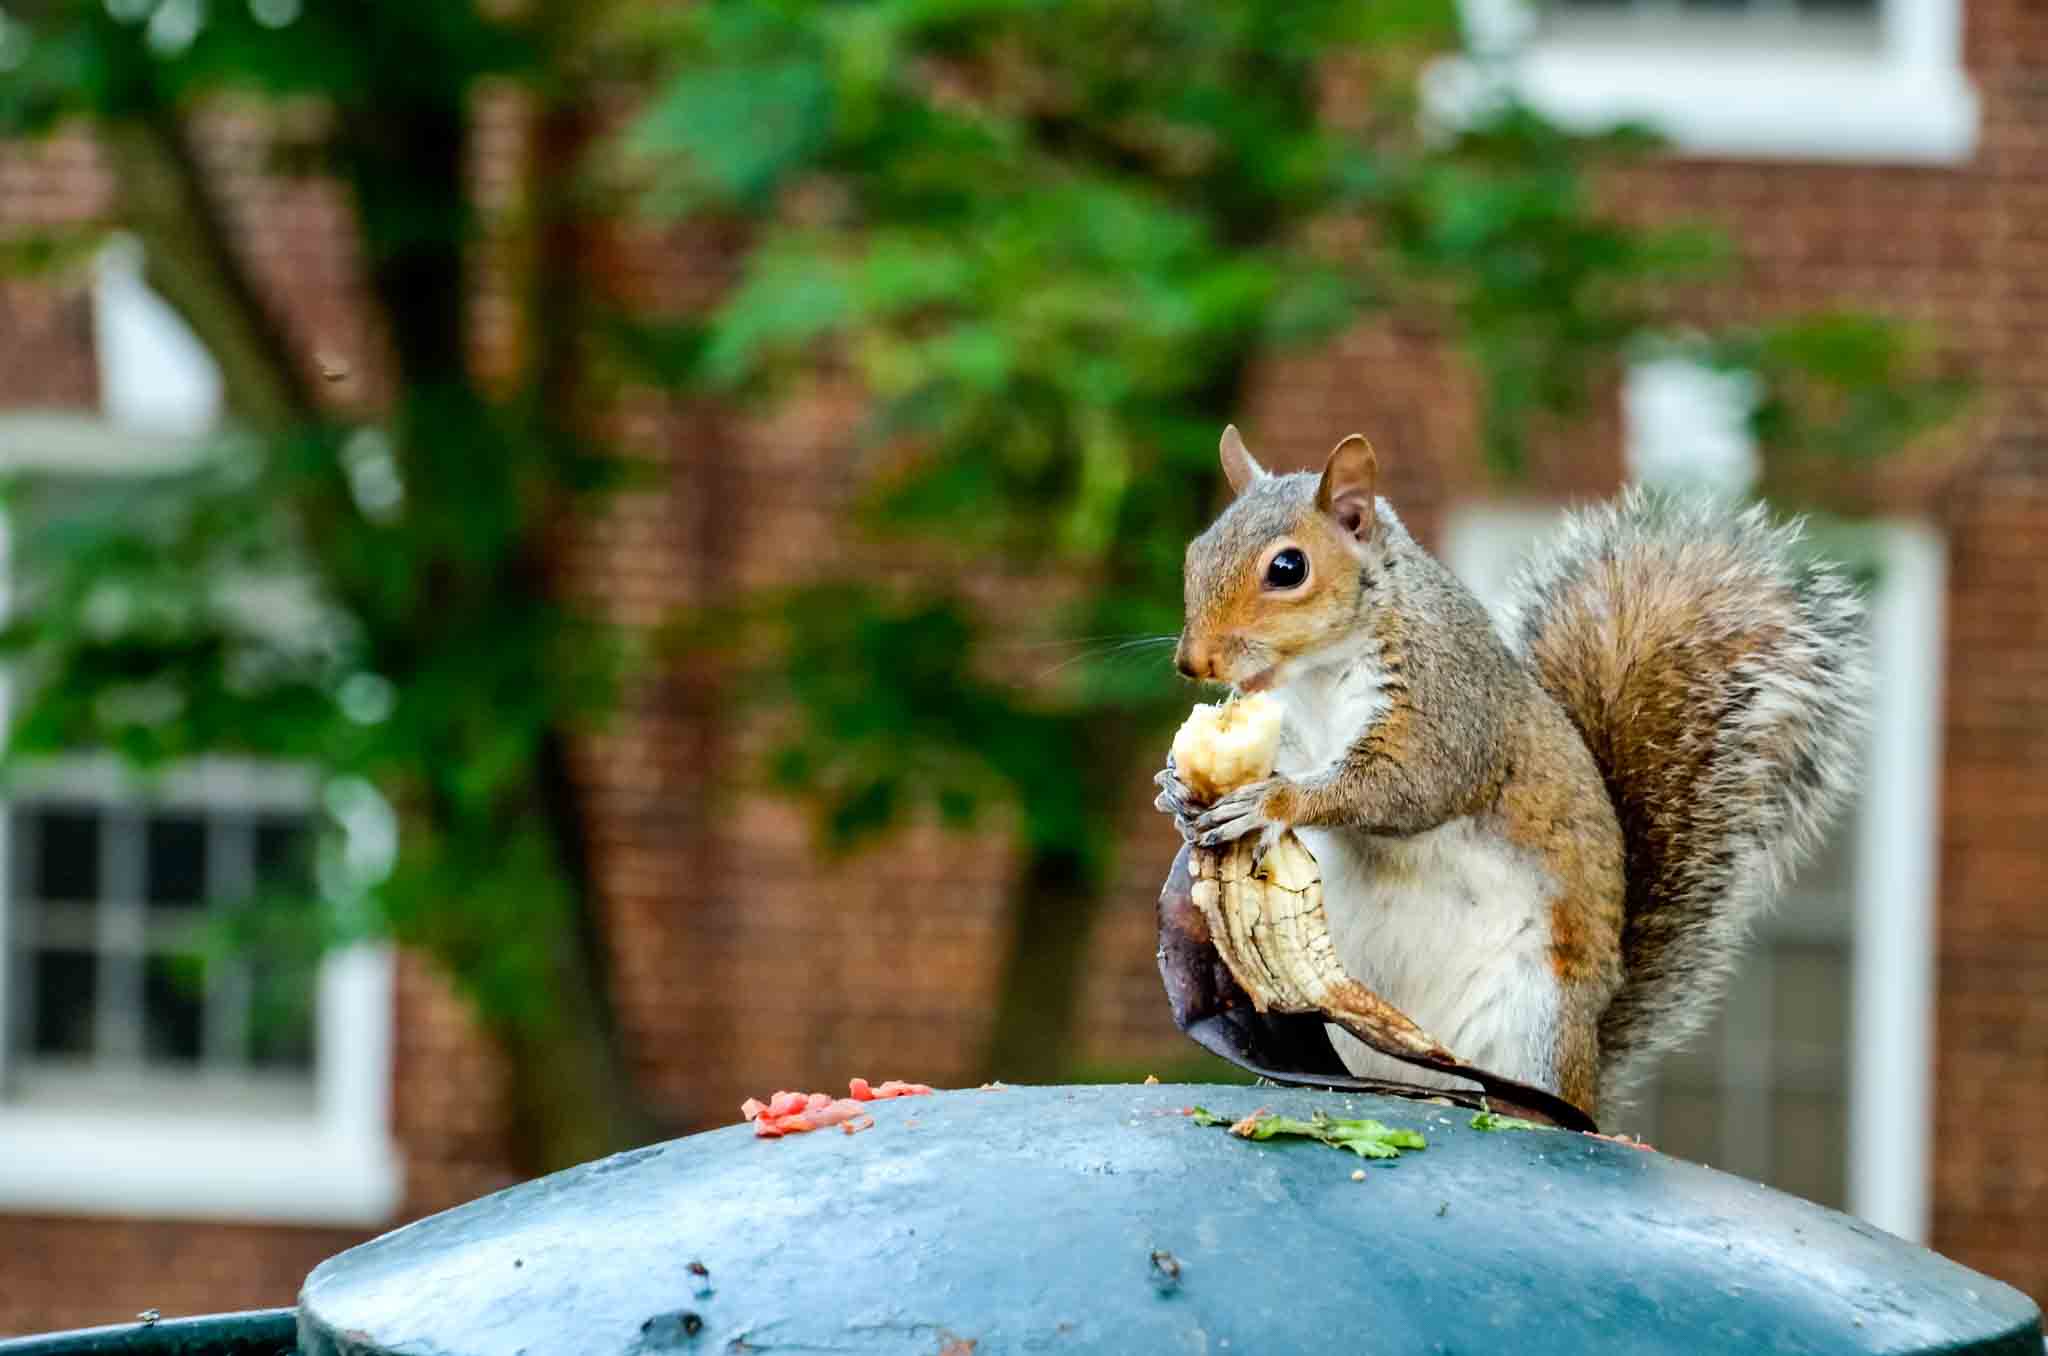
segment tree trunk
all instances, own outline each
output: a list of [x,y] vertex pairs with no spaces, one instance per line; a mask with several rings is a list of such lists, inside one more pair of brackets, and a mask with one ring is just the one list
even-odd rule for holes
[[1020,875],[1010,937],[985,1061],[987,1076],[1018,1083],[1057,1082],[1073,1067],[1079,1018],[1078,1001],[1085,977],[1085,963],[1104,889],[1077,851],[1037,851],[1028,859]]
[[570,928],[564,927],[554,943],[554,996],[546,1014],[533,1024],[510,1024],[494,1033],[510,1064],[514,1149],[520,1170],[533,1174],[551,1172],[657,1140],[674,1127],[660,1126],[643,1103],[617,1042],[601,976],[592,967],[590,955]]

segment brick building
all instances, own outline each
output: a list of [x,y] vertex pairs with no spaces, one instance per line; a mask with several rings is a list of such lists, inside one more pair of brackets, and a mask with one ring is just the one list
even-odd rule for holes
[[[2048,1159],[2022,1130],[2048,1113],[2048,854],[2035,824],[2048,810],[2048,121],[2048,12],[2029,0],[1734,0],[1694,9],[1576,0],[1548,14],[1508,75],[1560,117],[1645,113],[1676,133],[1679,151],[1614,185],[1631,215],[1713,219],[1740,243],[1745,272],[1695,299],[1702,319],[1853,305],[1925,324],[1983,385],[1974,413],[1931,455],[1894,464],[1853,486],[1879,517],[1859,545],[1878,566],[1879,725],[1860,803],[1763,939],[1714,1032],[1667,1068],[1631,1124],[1661,1145],[1841,1205],[2048,1298]],[[290,775],[227,765],[192,768],[146,806],[94,764],[11,810],[0,936],[0,1333],[288,1302],[307,1268],[357,1237],[508,1183],[499,1069],[443,986],[414,959],[354,954],[327,962],[303,1030],[270,1049],[246,1040],[246,1005],[262,974],[194,1013],[166,998],[151,957],[155,920],[287,845],[314,801]],[[814,862],[800,812],[769,798],[713,791],[704,770],[743,756],[715,710],[675,681],[582,757],[625,1032],[649,1096],[698,1124],[725,1120],[745,1094],[865,1075],[964,1078],[984,1031],[1007,898],[1001,852],[937,834],[841,869]],[[1396,318],[1361,327],[1319,352],[1273,360],[1241,422],[1268,463],[1306,465],[1345,431],[1366,429],[1387,455],[1388,495],[1414,530],[1483,590],[1551,503],[1608,491],[1625,473],[1720,448],[1712,387],[1679,371],[1634,373],[1613,410],[1543,457],[1512,503],[1457,451],[1473,444],[1457,361],[1425,328]],[[716,591],[805,576],[830,557],[856,392],[818,388],[769,421],[742,425],[656,400],[620,413],[621,432],[669,471],[574,543],[576,584],[624,619],[649,619]],[[108,476],[146,465],[210,407],[207,370],[114,258],[90,282],[0,282],[0,464]],[[261,123],[225,112],[204,121],[201,142],[250,264],[308,364],[336,360],[355,374],[335,398],[370,403],[380,376],[343,211],[327,184],[265,176]],[[1173,838],[1134,785],[1117,899],[1095,945],[1085,999],[1086,1058],[1107,1069],[1168,1071],[1188,1049],[1169,1028],[1152,964],[1151,905]],[[0,149],[0,230],[89,217],[107,198],[106,168],[87,135]],[[715,278],[715,260],[686,241],[623,240],[608,263],[639,295],[690,296]],[[110,1099],[91,1066],[111,1049],[144,1071]],[[518,145],[514,120],[486,127],[478,190],[492,192],[491,155]],[[1527,18],[1517,4],[1473,2],[1483,35]],[[692,868],[708,851],[740,866],[716,881]]]

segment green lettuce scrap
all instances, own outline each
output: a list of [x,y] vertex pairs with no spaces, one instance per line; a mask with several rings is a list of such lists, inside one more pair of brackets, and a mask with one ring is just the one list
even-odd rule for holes
[[1426,1148],[1425,1138],[1417,1131],[1394,1128],[1372,1119],[1340,1119],[1318,1110],[1309,1120],[1259,1113],[1236,1124],[1197,1105],[1189,1114],[1198,1126],[1230,1125],[1230,1132],[1248,1140],[1264,1141],[1282,1137],[1306,1138],[1368,1158],[1393,1159],[1406,1149],[1419,1150]]
[[1470,1123],[1471,1128],[1484,1131],[1530,1130],[1530,1131],[1552,1129],[1556,1127],[1525,1119],[1500,1115],[1489,1110],[1482,1110],[1474,1115]]

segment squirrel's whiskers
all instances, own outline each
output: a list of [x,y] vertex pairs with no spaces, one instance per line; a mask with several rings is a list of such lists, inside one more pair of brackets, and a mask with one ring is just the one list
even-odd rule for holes
[[[1176,634],[1107,638],[1111,643],[1089,644],[1088,648],[1038,673],[1035,680],[1043,681],[1060,675],[1077,666],[1098,663],[1111,667],[1123,662],[1149,657],[1151,653],[1173,647],[1179,639]],[[1085,642],[1046,642],[1046,649],[1056,644]]]

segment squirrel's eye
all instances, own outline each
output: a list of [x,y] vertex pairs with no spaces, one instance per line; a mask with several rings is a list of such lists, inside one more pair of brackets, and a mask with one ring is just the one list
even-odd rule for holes
[[1291,589],[1299,586],[1306,580],[1308,573],[1308,561],[1303,551],[1298,548],[1289,547],[1276,553],[1267,566],[1264,581],[1267,587],[1274,589]]

